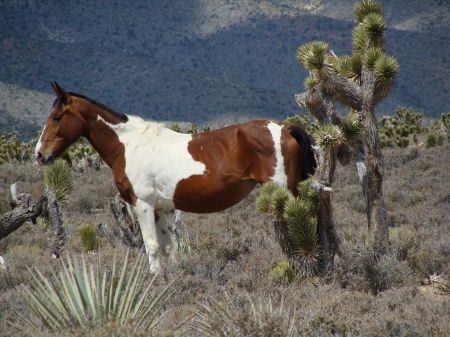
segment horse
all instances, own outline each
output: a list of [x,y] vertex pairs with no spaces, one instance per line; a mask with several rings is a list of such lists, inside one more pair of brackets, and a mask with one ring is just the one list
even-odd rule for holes
[[133,206],[139,222],[151,271],[157,271],[160,267],[158,256],[159,249],[164,257],[172,256],[172,242],[164,211],[165,207],[193,213],[210,213],[224,210],[240,202],[258,185],[271,180],[298,196],[297,183],[314,174],[316,163],[309,137],[300,126],[287,123],[267,120],[255,120],[198,134],[184,134],[175,132],[155,122],[117,112],[101,103],[80,94],[66,91],[56,83],[51,83],[56,96],[42,133],[36,145],[35,156],[39,165],[50,165],[72,144],[80,137],[85,137],[112,171],[114,180],[121,197],[128,203]]

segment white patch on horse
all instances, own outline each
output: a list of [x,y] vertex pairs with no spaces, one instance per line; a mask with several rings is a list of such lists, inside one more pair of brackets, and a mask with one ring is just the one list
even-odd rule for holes
[[116,133],[120,142],[124,144],[126,165],[125,172],[133,188],[136,197],[152,205],[155,210],[168,207],[174,207],[173,198],[178,182],[191,176],[205,174],[206,164],[194,160],[188,150],[188,144],[192,139],[192,135],[181,134],[168,129],[159,124],[147,121],[135,116],[128,116],[128,122],[115,125],[106,122]]
[[281,134],[282,126],[278,125],[279,124],[273,122],[269,122],[267,126],[272,135],[273,140],[275,145],[275,154],[277,161],[275,169],[275,174],[271,178],[272,181],[276,182],[279,186],[283,188],[287,188],[287,182],[288,178],[285,172],[284,160],[281,149]]
[[41,139],[42,141],[42,135],[43,135],[45,131],[46,125],[45,125],[40,136],[35,148],[35,157],[39,156],[38,155],[39,150],[40,151],[42,144]]

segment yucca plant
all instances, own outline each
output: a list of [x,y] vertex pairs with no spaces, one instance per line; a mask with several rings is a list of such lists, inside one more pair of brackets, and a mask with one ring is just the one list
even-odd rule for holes
[[63,202],[67,201],[68,198],[73,189],[73,181],[71,173],[71,169],[67,162],[63,160],[57,159],[52,166],[48,167],[44,172],[44,179],[46,186],[46,188],[54,192],[58,201]]
[[[164,304],[170,296],[169,291],[176,278],[163,289],[153,290],[156,276],[152,278],[149,284],[145,287],[149,271],[144,254],[132,265],[131,270],[128,274],[129,255],[128,251],[119,276],[116,267],[116,256],[113,261],[113,268],[108,278],[106,272],[102,271],[101,261],[99,252],[95,272],[91,266],[87,269],[84,257],[80,260],[76,258],[71,259],[67,258],[67,264],[62,261],[62,270],[58,276],[54,275],[48,280],[37,268],[34,272],[29,270],[32,277],[31,289],[22,285],[21,295],[45,327],[53,331],[59,331],[73,326],[95,328],[103,325],[108,321],[114,320],[120,324],[126,324],[151,330],[158,322],[158,316],[161,312]],[[40,331],[39,325],[32,320],[21,315],[23,319],[30,328],[36,332]]]
[[86,224],[79,228],[78,232],[79,232],[81,238],[81,242],[84,248],[88,251],[93,251],[97,249],[98,244],[98,240],[96,234],[94,225],[90,224]]
[[227,296],[227,303],[223,304],[208,296],[204,302],[197,302],[200,309],[195,311],[191,320],[185,324],[192,330],[203,336],[260,336],[289,337],[294,335],[295,329],[295,308],[290,307],[286,308],[283,296],[277,306],[270,296],[267,299],[262,296],[252,298],[248,295],[244,311],[240,306],[236,306],[231,299]]
[[[309,73],[310,78],[305,81],[306,92],[296,95],[295,98],[300,107],[309,109],[311,115],[318,120],[320,127],[315,133],[316,145],[323,149],[324,172],[319,174],[324,185],[330,188],[333,181],[337,158],[343,164],[350,162],[352,146],[356,146],[358,165],[370,165],[364,170],[358,170],[361,183],[367,197],[368,224],[370,242],[383,253],[388,247],[386,216],[375,216],[385,213],[382,185],[384,170],[376,117],[374,107],[388,95],[399,70],[398,62],[392,57],[385,54],[384,41],[387,25],[382,16],[381,5],[373,0],[363,0],[355,5],[354,15],[357,24],[352,32],[352,42],[353,50],[351,55],[336,56],[327,43],[322,41],[309,42],[299,48],[296,55],[297,59]],[[360,124],[364,124],[364,131],[360,125],[346,123],[336,112],[334,105],[336,101],[361,119]],[[323,228],[329,228],[327,238],[335,237],[323,247],[333,246],[337,242],[332,218],[332,214],[321,217],[321,219],[329,219],[330,223]],[[353,142],[347,142],[346,132]],[[337,248],[325,256],[332,256]],[[404,140],[398,142],[404,146]],[[388,140],[382,144],[389,144]],[[332,257],[329,261],[331,267]],[[363,162],[363,157],[368,159]],[[332,209],[329,205],[326,209]],[[369,180],[367,174],[371,175]]]
[[318,244],[317,231],[317,221],[314,216],[317,211],[317,207],[319,200],[317,195],[311,188],[312,179],[308,179],[299,183],[298,188],[299,196],[295,197],[286,188],[281,188],[273,182],[268,182],[263,184],[260,195],[256,201],[257,209],[262,212],[272,214],[274,223],[286,229],[288,238],[283,238],[282,244],[291,247],[295,250],[293,261],[298,273],[307,276],[312,276],[317,274],[320,255],[320,248]]

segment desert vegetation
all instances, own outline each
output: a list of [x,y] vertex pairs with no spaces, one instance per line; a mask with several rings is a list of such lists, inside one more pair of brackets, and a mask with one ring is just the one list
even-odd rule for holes
[[[70,264],[86,265],[86,274],[105,277],[105,295],[112,280],[120,281],[119,273],[125,265],[124,289],[132,285],[135,278],[129,277],[143,254],[140,249],[131,249],[127,256],[127,248],[115,248],[95,230],[99,223],[106,223],[118,235],[119,229],[108,203],[116,192],[109,168],[103,165],[97,170],[72,171],[73,187],[61,209],[67,235],[61,258],[52,259],[49,241],[52,235],[48,227],[27,223],[0,241],[0,252],[5,260],[6,270],[1,271],[0,327],[3,335],[30,335],[81,336],[94,334],[108,336],[126,333],[135,336],[146,334],[149,327],[154,335],[167,336],[185,335],[242,336],[251,334],[260,336],[345,335],[441,336],[450,333],[449,317],[450,237],[448,207],[450,174],[447,168],[450,148],[442,122],[436,121],[433,131],[440,130],[444,140],[443,146],[421,147],[412,142],[405,148],[393,145],[383,148],[386,170],[384,191],[388,216],[390,251],[382,256],[375,255],[368,244],[366,211],[362,190],[352,165],[336,168],[333,199],[335,227],[342,241],[342,256],[336,259],[334,269],[327,280],[321,280],[314,276],[292,272],[276,236],[271,216],[258,211],[255,204],[262,191],[257,189],[241,203],[229,210],[208,215],[184,214],[175,260],[164,260],[162,272],[154,277],[147,275],[143,278],[140,295],[152,284],[142,304],[147,306],[169,286],[147,322],[139,324],[132,320],[110,319],[96,325],[91,312],[86,311],[87,323],[77,327],[76,321],[68,320],[63,330],[46,327],[27,302],[37,282],[46,280],[57,288],[66,273],[71,273]],[[30,192],[35,200],[46,190],[44,169],[27,160],[23,162],[13,159],[0,165],[0,212],[4,215],[10,208],[9,186],[19,180],[19,192]],[[95,247],[89,241],[89,227],[94,227]],[[419,144],[427,138],[426,130],[418,134]],[[101,261],[101,273],[96,273],[98,261]],[[172,222],[173,213],[167,210]]]

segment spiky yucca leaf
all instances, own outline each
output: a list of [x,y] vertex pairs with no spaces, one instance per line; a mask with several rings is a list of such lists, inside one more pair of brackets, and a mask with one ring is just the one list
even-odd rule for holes
[[44,173],[44,179],[46,186],[46,188],[54,192],[58,201],[61,202],[65,202],[69,196],[73,189],[73,181],[71,173],[71,169],[69,165],[63,160],[58,159],[53,163],[55,164],[47,168]]
[[341,55],[343,56],[339,56],[335,63],[335,67],[338,75],[346,77],[350,77],[349,75],[351,71],[351,67],[350,58],[352,58],[348,55]]
[[371,13],[366,15],[364,19],[361,23],[361,28],[365,31],[368,38],[373,43],[377,46],[381,46],[381,42],[385,32],[387,25],[383,18],[380,14],[375,13]]
[[320,41],[315,41],[302,45],[297,51],[296,56],[298,61],[303,64],[306,69],[312,71],[320,71],[324,67],[324,63],[328,55],[329,50],[329,46],[326,42]]
[[87,251],[93,251],[97,249],[98,244],[98,240],[96,234],[94,225],[91,224],[87,224],[82,226],[78,229],[80,235],[82,244]]
[[341,131],[337,126],[331,125],[322,125],[314,134],[314,138],[317,145],[325,149],[337,149],[345,140]]
[[293,282],[295,280],[296,274],[294,266],[292,262],[288,260],[282,260],[284,261],[279,262],[277,266],[270,271],[268,275],[271,278],[279,278],[283,284],[289,284]]
[[353,75],[349,77],[351,80],[357,83],[361,82],[360,81],[361,74],[362,68],[362,64],[360,56],[356,53],[353,53],[350,59],[351,71],[351,75]]
[[364,63],[366,67],[370,70],[373,70],[374,67],[376,62],[383,54],[383,52],[381,48],[377,47],[371,47],[365,52],[364,57]]
[[348,114],[347,116],[342,119],[342,123],[341,128],[343,134],[348,144],[353,144],[360,139],[361,136],[365,129],[365,127],[357,118],[355,114]]
[[274,191],[279,188],[278,184],[272,181],[267,181],[269,182],[264,183],[261,188],[261,193],[263,194],[267,194],[271,196]]
[[310,217],[310,213],[308,207],[297,197],[292,197],[287,200],[284,208],[283,217],[290,226],[296,223],[303,223],[308,221]]
[[313,178],[309,178],[298,183],[297,190],[298,188],[299,196],[309,211],[311,215],[317,211],[318,201],[319,203],[319,198],[317,194],[311,187],[311,183],[312,183],[314,179]]
[[355,3],[354,17],[356,21],[356,22],[361,23],[368,14],[376,14],[380,15],[382,14],[381,9],[381,4],[377,3],[376,1],[370,0],[364,0],[360,3]]
[[272,198],[271,194],[267,193],[261,193],[257,198],[255,203],[256,205],[257,210],[263,213],[269,213],[270,211],[271,204],[272,200]]
[[368,38],[367,33],[361,26],[358,26],[353,29],[352,34],[352,44],[354,52],[355,53],[362,56],[367,46],[367,42]]
[[310,120],[308,116],[304,116],[294,115],[296,116],[288,117],[284,120],[284,121],[291,124],[295,124],[299,125],[304,129],[306,129]]
[[277,214],[282,214],[284,209],[284,206],[286,202],[292,195],[287,189],[283,188],[279,188],[273,192],[272,197],[271,209]]
[[378,81],[382,82],[385,81],[391,81],[397,76],[399,68],[398,64],[394,57],[383,55],[375,62],[373,71]]
[[[107,278],[106,272],[102,272],[100,253],[97,260],[96,273],[91,266],[88,270],[83,257],[81,263],[77,258],[67,259],[67,265],[63,262],[63,267],[59,277],[55,275],[49,280],[36,269],[35,272],[30,271],[33,278],[31,290],[23,285],[21,295],[46,327],[54,331],[65,329],[73,326],[88,327],[102,326],[107,321],[114,320],[121,324],[129,324],[133,327],[141,326],[147,329],[151,329],[159,322],[157,317],[169,295],[163,300],[176,278],[167,286],[158,292],[147,302],[155,277],[144,287],[147,278],[149,269],[142,254],[132,268],[131,272],[127,273],[129,256],[128,251],[125,260],[120,276],[116,275],[116,258],[114,257],[112,274]],[[39,327],[28,318],[22,317],[31,328],[39,330]],[[129,281],[125,287],[125,279]]]
[[312,276],[316,274],[320,257],[320,248],[318,244],[317,231],[317,221],[315,218],[311,218],[309,211],[301,201],[297,198],[286,201],[285,210],[283,216],[289,225],[289,235],[297,248],[298,258],[302,266],[299,272],[306,276]]
[[319,80],[314,76],[309,76],[305,79],[304,84],[305,88],[308,90],[313,90],[317,89],[318,83],[319,85]]

